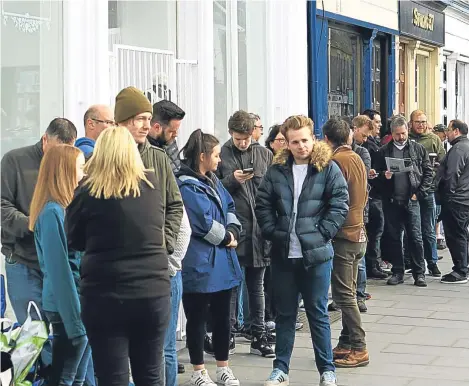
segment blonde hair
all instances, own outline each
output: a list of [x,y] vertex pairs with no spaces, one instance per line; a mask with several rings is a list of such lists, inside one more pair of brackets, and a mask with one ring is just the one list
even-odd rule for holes
[[410,120],[413,121],[413,118],[417,116],[424,115],[425,115],[425,112],[421,110],[414,110],[411,114],[410,116]]
[[373,130],[373,125],[371,120],[368,116],[364,115],[359,115],[352,119],[352,128],[359,128],[364,126],[367,125],[370,131]]
[[104,130],[98,138],[91,158],[85,166],[85,172],[87,175],[84,185],[88,187],[91,196],[104,199],[115,198],[119,199],[130,196],[136,197],[140,196],[140,182],[143,181],[152,188],[154,188],[153,184],[148,180],[145,174],[146,171],[135,141],[126,127],[120,126],[112,126]]
[[67,207],[73,199],[75,189],[77,185],[77,158],[82,152],[77,148],[70,145],[62,144],[51,147],[45,154],[41,162],[37,182],[34,191],[30,207],[29,224],[29,229],[33,232],[38,216],[48,201],[55,201],[63,207]]
[[288,137],[287,135],[288,131],[293,130],[299,130],[305,127],[309,128],[314,139],[314,132],[313,134],[314,124],[310,118],[303,115],[294,115],[296,116],[291,116],[287,118],[284,122],[281,127],[281,132],[288,141]]

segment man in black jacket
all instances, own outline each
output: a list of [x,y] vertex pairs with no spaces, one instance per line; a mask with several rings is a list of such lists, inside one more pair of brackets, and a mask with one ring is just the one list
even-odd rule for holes
[[[256,116],[241,110],[234,113],[228,121],[228,127],[231,138],[223,146],[221,150],[221,161],[217,173],[222,183],[234,199],[237,216],[242,226],[242,231],[236,250],[240,263],[245,269],[245,278],[249,301],[249,307],[251,323],[250,329],[252,334],[251,353],[265,357],[271,357],[275,355],[267,339],[264,321],[265,309],[265,302],[263,288],[266,267],[270,265],[270,260],[266,256],[265,244],[255,214],[255,200],[259,184],[272,162],[272,153],[251,138],[256,124]],[[238,291],[233,291],[232,312],[232,322],[234,325],[235,301]]]
[[[383,198],[383,206],[385,218],[385,226],[390,250],[390,254],[393,258],[392,276],[388,281],[389,286],[403,283],[404,265],[402,234],[405,227],[409,242],[412,259],[412,272],[415,280],[414,284],[421,287],[426,287],[425,276],[425,266],[421,228],[419,199],[425,197],[432,184],[433,176],[433,170],[428,154],[423,146],[408,139],[408,131],[406,119],[401,116],[395,116],[391,123],[391,128],[393,140],[380,149],[376,167],[380,173],[378,180],[380,184],[380,192]],[[392,167],[392,161],[399,163],[400,159],[405,167],[398,170]]]
[[151,145],[155,146],[164,150],[167,154],[171,162],[171,166],[174,172],[178,171],[180,167],[179,150],[176,140],[181,123],[185,116],[185,112],[173,102],[166,100],[161,100],[153,105],[153,111],[149,133],[147,137]]
[[[1,161],[1,232],[2,252],[6,260],[7,292],[17,319],[20,324],[24,323],[27,317],[27,309],[29,301],[34,301],[42,312],[42,298],[43,276],[39,266],[34,240],[34,235],[28,228],[30,206],[43,156],[50,148],[59,144],[66,144],[73,145],[77,136],[76,126],[66,118],[55,118],[50,123],[40,141],[34,145],[12,150],[5,154]],[[42,357],[44,364],[48,366],[51,362],[51,353],[50,346],[46,345]]]
[[468,125],[460,120],[454,120],[449,123],[447,134],[451,147],[439,168],[437,176],[438,189],[440,196],[442,207],[441,215],[445,231],[446,241],[452,257],[454,266],[452,272],[443,276],[440,282],[448,284],[458,284],[467,283],[468,263],[468,246],[469,238],[468,234],[469,220],[469,152]]
[[346,182],[338,166],[332,160],[332,149],[324,142],[314,140],[312,120],[304,116],[292,116],[285,121],[282,127],[282,132],[288,143],[288,147],[275,158],[274,163],[268,170],[258,190],[256,202],[256,216],[264,237],[272,242],[272,278],[274,285],[274,298],[277,310],[276,327],[276,339],[274,369],[264,386],[288,384],[288,375],[295,334],[295,326],[298,309],[297,299],[300,293],[303,298],[314,345],[316,365],[321,377],[320,386],[336,385],[335,369],[332,358],[331,333],[327,310],[327,295],[331,280],[332,258],[334,253],[331,241],[343,224],[348,212],[348,194]]

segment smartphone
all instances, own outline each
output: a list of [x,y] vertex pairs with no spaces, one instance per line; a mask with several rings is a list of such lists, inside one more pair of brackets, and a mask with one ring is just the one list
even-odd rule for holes
[[242,170],[243,174],[251,174],[255,171],[254,170],[253,168],[247,168]]

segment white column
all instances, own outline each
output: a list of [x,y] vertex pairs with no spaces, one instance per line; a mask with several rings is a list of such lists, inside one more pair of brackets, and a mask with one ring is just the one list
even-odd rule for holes
[[446,69],[447,75],[447,110],[448,122],[456,117],[456,62],[459,56],[459,53],[453,53],[448,56],[446,61],[447,65]]
[[464,122],[468,123],[469,121],[469,63],[465,63],[464,80],[464,116],[463,118]]
[[85,135],[82,121],[84,113],[90,105],[100,103],[109,104],[110,98],[109,66],[108,49],[108,2],[104,0],[77,0],[73,1],[64,1],[64,116],[72,120],[77,127],[79,137]]

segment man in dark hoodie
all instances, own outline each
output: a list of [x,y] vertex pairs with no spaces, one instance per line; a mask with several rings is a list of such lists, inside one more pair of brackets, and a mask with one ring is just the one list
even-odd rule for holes
[[[250,314],[252,322],[251,330],[253,336],[250,353],[266,357],[271,357],[275,356],[272,348],[268,342],[264,323],[265,305],[263,285],[266,266],[270,265],[270,260],[266,258],[265,244],[255,214],[255,201],[258,187],[265,173],[272,162],[272,153],[251,138],[256,124],[256,117],[252,114],[241,110],[234,113],[227,122],[231,138],[223,145],[220,156],[221,160],[217,173],[222,183],[234,199],[237,216],[242,225],[242,232],[238,243],[237,252],[240,263],[245,269],[245,277],[249,301]],[[237,296],[236,292],[233,296],[232,313],[235,313],[235,300]],[[233,323],[237,318],[231,318]]]
[[81,150],[86,157],[90,156],[94,150],[95,142],[103,130],[112,125],[114,125],[114,114],[110,107],[106,105],[93,105],[85,112],[84,119],[85,137],[80,138],[75,142],[75,146]]
[[179,151],[176,140],[181,123],[185,116],[185,112],[173,102],[166,100],[161,100],[153,105],[153,113],[148,138],[150,144],[164,150],[170,159],[172,168],[174,172],[178,171],[180,167]]
[[[38,259],[34,241],[34,235],[28,228],[30,206],[39,171],[41,161],[45,152],[54,146],[61,144],[73,145],[76,139],[77,133],[75,125],[66,118],[55,118],[50,123],[40,141],[34,145],[12,150],[5,154],[1,161],[1,231],[2,253],[5,257],[6,263],[7,291],[17,319],[20,324],[24,323],[27,317],[27,309],[29,301],[34,301],[42,311],[42,298],[43,276],[39,267]],[[49,365],[51,361],[51,353],[50,346],[46,345],[42,358],[45,365]]]

